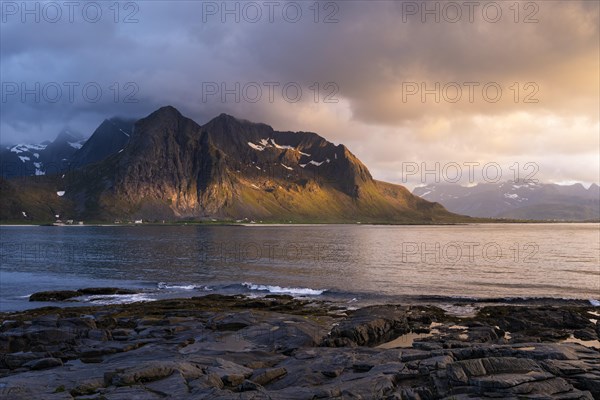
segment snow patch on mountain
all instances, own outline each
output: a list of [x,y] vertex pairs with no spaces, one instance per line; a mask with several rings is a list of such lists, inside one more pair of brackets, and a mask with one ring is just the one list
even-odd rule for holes
[[80,149],[83,145],[84,142],[80,141],[78,142],[68,142],[70,146],[76,149]]
[[247,142],[248,146],[258,151],[263,151],[267,148],[275,148],[281,150],[290,150],[295,151],[302,155],[302,156],[306,156],[310,157],[311,154],[305,153],[294,147],[289,145],[283,145],[279,144],[272,138],[264,139],[260,139],[259,144],[251,142]]
[[44,144],[18,144],[9,149],[11,150],[10,151],[17,154],[25,152],[30,152],[33,150],[39,151],[43,150],[48,146]]
[[248,145],[255,150],[260,151],[264,151],[266,147],[258,145],[251,142],[248,142]]

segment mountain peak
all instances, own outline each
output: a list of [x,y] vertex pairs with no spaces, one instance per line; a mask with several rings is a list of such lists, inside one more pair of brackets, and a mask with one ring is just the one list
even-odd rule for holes
[[58,143],[63,142],[74,142],[83,140],[83,136],[79,133],[75,133],[66,128],[65,128],[58,134],[54,141],[54,142]]
[[178,131],[180,127],[193,122],[181,114],[175,107],[169,105],[160,108],[153,112],[149,115],[135,122],[132,134],[137,137],[142,131],[154,132],[154,134],[161,134],[167,131],[173,132]]
[[172,116],[178,117],[182,117],[182,114],[174,107],[170,105],[167,105],[162,107],[155,111],[146,118],[155,117],[159,117],[163,116],[167,117]]
[[[263,123],[257,123],[242,119],[223,113],[220,114],[220,115],[212,119],[201,127],[205,130],[213,132],[216,136],[221,138],[226,137],[232,138],[234,141],[245,144],[249,140],[254,140],[258,138],[268,138],[272,136],[274,131],[272,127]],[[228,143],[227,146],[232,145],[232,143]]]
[[127,144],[133,131],[134,121],[116,117],[105,119],[81,148],[73,156],[70,163],[75,167],[82,167],[92,163],[100,161],[113,154],[121,152]]
[[229,124],[244,125],[265,126],[273,129],[269,125],[262,123],[258,123],[250,121],[245,119],[241,119],[231,115],[225,113],[221,113],[216,117],[210,120],[206,125],[211,125],[213,126],[219,124],[224,124],[231,125]]

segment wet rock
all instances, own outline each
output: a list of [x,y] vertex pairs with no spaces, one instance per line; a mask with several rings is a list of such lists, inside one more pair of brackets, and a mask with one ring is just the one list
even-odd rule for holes
[[57,327],[58,325],[58,318],[59,318],[57,314],[51,314],[47,315],[43,315],[36,318],[32,319],[31,323],[34,325],[48,327]]
[[148,400],[163,399],[164,396],[153,392],[148,390],[140,385],[133,385],[135,386],[125,387],[110,388],[102,392],[98,399],[115,400],[132,400],[137,399],[142,400]]
[[153,392],[166,397],[174,398],[175,399],[184,398],[189,394],[189,389],[187,383],[182,374],[177,371],[166,378],[144,384],[145,387]]
[[469,327],[468,333],[458,333],[458,339],[461,340],[460,335],[467,335],[465,341],[467,340],[471,342],[490,343],[497,342],[499,338],[495,328],[488,326],[481,326],[477,327]]
[[567,378],[574,386],[580,390],[585,390],[590,392],[596,398],[600,398],[600,374],[598,370],[591,372],[587,372],[583,374],[574,375]]
[[[567,392],[571,392],[584,399],[587,394],[578,391],[564,379],[555,376],[543,368],[535,360],[507,357],[499,358],[491,357],[482,359],[465,360],[454,363],[447,366],[446,372],[452,392],[457,393],[468,391],[481,394],[493,392],[499,396],[522,395],[551,396]],[[560,365],[556,364],[555,368],[560,370]]]
[[128,371],[120,370],[105,373],[104,377],[106,386],[129,386],[134,384],[139,381],[149,381],[162,379],[168,377],[174,372],[170,365],[166,367],[158,363],[154,363],[153,365],[135,368],[137,369]]
[[336,387],[331,388],[327,387],[308,387],[297,386],[293,387],[290,387],[283,389],[268,392],[272,399],[281,400],[296,400],[319,399],[342,398],[340,389]]
[[462,384],[468,384],[471,378],[475,377],[479,377],[492,374],[507,373],[519,374],[520,373],[527,373],[532,371],[541,372],[544,370],[534,361],[532,360],[507,357],[505,358],[486,358],[458,361],[447,366],[447,376],[451,382]]
[[369,372],[373,367],[373,365],[372,364],[362,363],[357,363],[352,366],[353,371],[360,373]]
[[45,353],[23,352],[17,352],[4,355],[2,362],[3,366],[9,369],[15,369],[23,367],[26,364],[44,357]]
[[134,294],[138,293],[137,291],[126,289],[117,288],[109,287],[105,287],[101,288],[87,288],[79,289],[78,292],[84,295],[121,295]]
[[112,337],[109,330],[105,329],[90,329],[87,333],[89,339],[96,341],[107,341],[112,339]]
[[23,365],[23,366],[32,370],[39,370],[51,368],[64,365],[61,359],[49,357],[31,361]]
[[238,331],[238,336],[257,345],[262,346],[284,353],[289,353],[299,348],[316,346],[326,334],[326,330],[318,325],[308,321],[304,321],[301,323],[287,323],[283,321],[274,321],[269,324],[257,324]]
[[237,331],[257,323],[257,320],[251,312],[242,312],[238,313],[222,315],[218,315],[211,319],[207,325],[212,329],[220,331]]
[[242,384],[246,378],[247,377],[242,374],[226,374],[228,375],[223,375],[221,378],[224,384],[228,386],[234,387]]
[[532,307],[510,306],[492,306],[482,308],[479,314],[482,318],[481,322],[485,321],[491,326],[498,325],[501,330],[511,332],[511,335],[519,340],[523,340],[536,341],[531,339],[538,338],[546,341],[554,341],[565,339],[568,335],[568,330],[582,330],[588,328],[593,330],[594,326],[587,316],[585,309],[562,307]]
[[578,339],[586,341],[598,340],[598,336],[593,328],[589,328],[585,329],[576,330],[573,332],[573,336]]
[[207,368],[206,372],[210,374],[214,374],[220,377],[224,384],[230,386],[239,386],[243,381],[251,376],[254,370],[245,367],[236,363],[219,358],[217,358],[210,367]]
[[104,387],[104,379],[98,378],[91,379],[86,379],[79,382],[74,388],[70,390],[70,394],[75,397],[82,396],[87,396],[96,393],[99,389]]
[[193,388],[198,388],[202,389],[211,388],[221,389],[225,386],[218,374],[213,373],[209,373],[201,376],[197,379],[193,380],[188,384],[192,388],[192,392],[194,391]]
[[97,327],[94,319],[89,317],[85,318],[80,318],[74,317],[76,318],[63,318],[58,320],[57,324],[59,328],[75,330],[83,330],[96,329]]
[[267,385],[273,381],[282,377],[287,374],[287,370],[281,367],[279,368],[275,368],[263,370],[259,370],[254,372],[251,378],[251,380],[259,385],[263,386]]
[[321,372],[323,375],[329,378],[335,378],[341,375],[343,371],[343,368],[334,368],[336,369],[332,369],[322,370]]
[[264,388],[259,384],[249,380],[245,380],[238,388],[239,392],[250,391],[256,391],[261,390]]
[[[0,314],[0,397],[14,399],[51,398],[140,399],[165,398],[190,399],[280,399],[359,398],[363,399],[508,398],[581,399],[600,398],[600,367],[598,351],[575,343],[565,343],[558,341],[570,335],[580,339],[593,337],[595,326],[588,320],[590,307],[492,307],[472,318],[447,318],[435,307],[377,306],[345,313],[335,308],[328,315],[323,304],[314,305],[288,298],[253,299],[244,309],[245,300],[239,296],[219,296],[210,298],[180,299],[115,306],[35,310],[7,315]],[[432,328],[437,330],[410,348],[387,349],[371,347],[377,342],[392,340],[407,329],[426,333]],[[319,347],[328,340],[344,347]],[[509,345],[504,338],[505,328],[512,337]],[[38,368],[57,366],[52,371]],[[544,327],[544,319],[549,319],[549,327]]]
[[282,294],[268,294],[270,295],[266,295],[265,298],[270,299],[276,299],[284,301],[290,301],[294,300],[294,297],[290,295]]
[[114,340],[122,341],[127,340],[132,336],[136,334],[135,330],[131,329],[121,328],[117,328],[119,329],[114,329],[111,331],[111,335]]
[[39,292],[32,294],[29,298],[30,302],[38,301],[43,302],[53,302],[62,301],[76,297],[80,296],[82,294],[77,291],[71,291],[65,290],[63,291],[49,291]]
[[53,344],[65,343],[66,342],[71,342],[85,334],[68,328],[61,329],[57,328],[47,328],[33,329],[33,326],[32,329],[28,329],[23,336],[23,337],[27,339],[30,344],[37,344],[45,346]]
[[396,382],[396,377],[393,375],[382,375],[368,375],[363,378],[350,380],[342,383],[340,387],[342,398],[375,399],[385,398],[395,390]]
[[323,346],[334,347],[338,347],[342,345],[352,344],[360,346],[374,346],[391,340],[400,335],[410,332],[405,308],[394,306],[375,306],[361,309],[353,313],[349,318],[344,320],[332,330],[328,338],[323,341]]

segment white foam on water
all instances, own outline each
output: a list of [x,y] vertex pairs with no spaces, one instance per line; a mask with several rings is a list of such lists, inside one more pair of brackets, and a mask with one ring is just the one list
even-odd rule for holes
[[595,307],[600,307],[600,300],[590,299],[589,300],[590,304]]
[[135,293],[137,294],[117,295],[119,294],[111,295],[101,295],[85,296],[80,298],[82,302],[89,302],[95,304],[101,305],[124,304],[132,303],[137,302],[143,302],[156,301],[157,299],[149,296],[145,293]]
[[187,290],[192,290],[199,289],[207,291],[211,291],[213,290],[205,286],[199,286],[192,284],[179,284],[181,285],[173,284],[168,284],[164,282],[159,282],[157,285],[158,289],[166,289]]
[[241,284],[251,290],[266,291],[276,294],[281,294],[304,295],[309,295],[313,296],[320,295],[326,291],[325,289],[321,290],[317,289],[305,288],[293,288],[283,287],[272,285],[261,285],[245,282]]

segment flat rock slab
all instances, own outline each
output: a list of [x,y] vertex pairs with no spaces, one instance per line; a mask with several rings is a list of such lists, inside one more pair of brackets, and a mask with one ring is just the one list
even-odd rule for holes
[[[0,399],[69,399],[73,398],[122,399],[287,399],[341,398],[372,399],[494,398],[583,399],[600,398],[600,351],[574,343],[561,342],[560,338],[578,331],[593,335],[588,316],[589,308],[570,307],[566,309],[547,307],[514,310],[500,307],[484,308],[478,316],[461,318],[446,316],[442,310],[429,306],[375,306],[344,313],[338,307],[281,297],[246,299],[236,296],[211,295],[205,298],[181,299],[105,307],[73,309],[42,309],[0,316]],[[412,348],[378,348],[380,342],[393,340],[405,332],[428,333],[414,342]],[[548,331],[543,331],[543,318],[551,320]],[[512,328],[510,340],[503,332]],[[530,316],[533,322],[528,330],[527,321]]]

